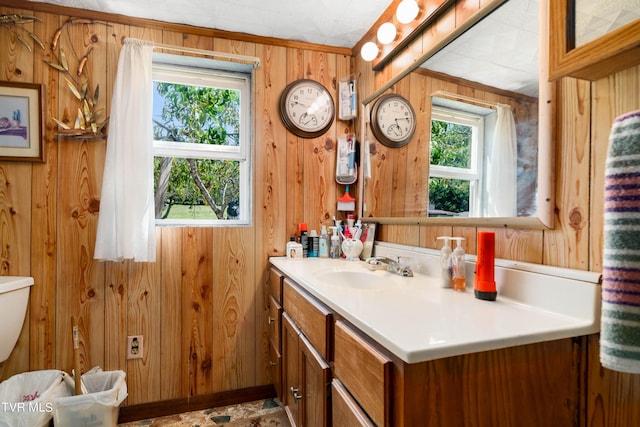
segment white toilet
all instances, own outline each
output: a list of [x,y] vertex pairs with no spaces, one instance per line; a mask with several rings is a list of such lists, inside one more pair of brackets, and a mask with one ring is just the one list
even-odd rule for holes
[[2,365],[9,357],[18,339],[22,329],[29,299],[30,288],[34,283],[33,278],[29,277],[7,276],[0,276],[0,365]]

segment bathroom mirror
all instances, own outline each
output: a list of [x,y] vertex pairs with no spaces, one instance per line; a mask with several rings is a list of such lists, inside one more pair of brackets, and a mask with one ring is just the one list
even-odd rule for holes
[[580,47],[621,27],[640,19],[640,3],[636,1],[618,0],[610,0],[605,2],[596,0],[574,0],[569,3],[573,13],[574,31],[569,33],[571,40],[572,48]]
[[[553,205],[552,90],[547,78],[547,22],[540,22],[539,16],[546,17],[546,2],[535,0],[493,1],[491,10],[455,31],[444,46],[438,46],[423,55],[409,67],[362,102],[367,106],[384,93],[396,93],[408,98],[417,114],[417,128],[411,141],[402,148],[384,147],[368,132],[370,143],[363,152],[368,156],[371,173],[363,186],[362,216],[383,223],[421,223],[496,227],[553,228]],[[508,149],[500,150],[495,126],[499,110],[509,109],[516,135]],[[466,134],[457,151],[447,153],[442,147],[455,144],[440,142],[439,129],[447,127],[456,135]],[[474,121],[481,124],[475,127],[467,124]],[[506,204],[507,208],[495,209]]]

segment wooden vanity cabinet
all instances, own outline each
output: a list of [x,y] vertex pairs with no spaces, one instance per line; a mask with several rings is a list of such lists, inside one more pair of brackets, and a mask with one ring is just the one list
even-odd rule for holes
[[282,330],[283,402],[287,415],[292,426],[302,427],[312,426],[325,427],[331,425],[330,412],[330,393],[331,369],[328,360],[332,348],[330,341],[333,318],[332,313],[325,307],[291,281],[285,277],[283,284],[283,299]]
[[[351,323],[327,307],[287,277],[282,282],[282,400],[292,426],[382,426],[405,427],[421,426],[456,427],[460,426],[523,427],[585,425],[584,391],[585,337],[568,338],[442,358],[415,363],[406,363]],[[422,333],[418,326],[416,334]]]

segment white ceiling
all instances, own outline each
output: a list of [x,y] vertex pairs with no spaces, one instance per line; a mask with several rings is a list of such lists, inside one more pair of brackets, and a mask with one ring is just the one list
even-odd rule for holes
[[[71,7],[229,31],[340,47],[353,48],[391,3],[391,0],[28,0]],[[531,95],[537,96],[538,59],[537,38],[538,0],[510,0],[458,40],[429,60],[428,68],[448,74],[488,85]]]
[[270,37],[351,48],[358,42],[390,4],[392,0],[29,0],[33,1],[169,22]]
[[539,6],[538,0],[510,0],[501,6],[423,64],[424,68],[456,76],[468,80],[535,97],[538,97],[538,69],[539,57],[538,40],[539,30],[538,26]]

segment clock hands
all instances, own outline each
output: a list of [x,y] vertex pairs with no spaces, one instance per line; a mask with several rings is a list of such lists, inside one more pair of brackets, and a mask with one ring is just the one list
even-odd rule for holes
[[410,119],[406,117],[401,117],[393,119],[395,123],[390,125],[387,129],[387,134],[397,137],[398,137],[402,136],[403,132],[402,128],[398,122],[401,120],[405,120],[410,121]]
[[316,125],[317,123],[317,119],[315,115],[311,114],[309,114],[305,112],[300,117],[299,122],[303,125],[307,126],[310,124]]

